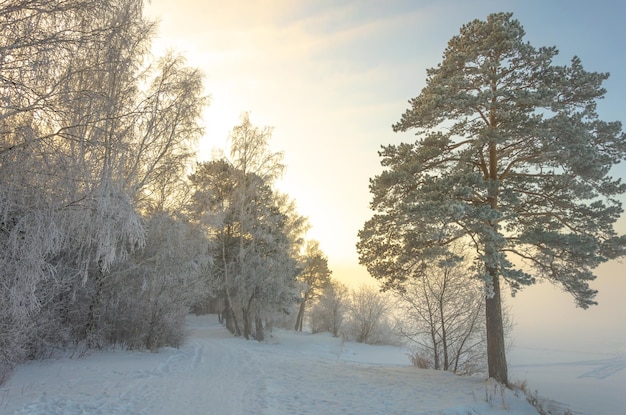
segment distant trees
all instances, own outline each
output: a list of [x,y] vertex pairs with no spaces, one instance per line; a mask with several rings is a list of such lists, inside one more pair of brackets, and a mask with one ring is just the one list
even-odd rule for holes
[[[209,263],[202,249],[206,242],[179,212],[184,195],[173,197],[173,189],[184,189],[186,170],[193,155],[192,145],[202,132],[198,120],[207,100],[203,95],[201,73],[185,66],[183,59],[169,55],[154,63],[147,58],[154,24],[142,18],[142,0],[120,0],[53,2],[45,0],[5,1],[0,6],[0,256],[0,371],[21,360],[45,355],[53,347],[74,342],[95,348],[115,341],[131,347],[155,347],[180,341],[164,333],[181,325],[181,310],[192,303],[198,277]],[[178,302],[175,308],[168,303],[175,297]],[[187,240],[195,245],[183,247]]]
[[393,319],[394,303],[390,297],[380,292],[377,288],[366,285],[350,290],[340,282],[331,279],[312,306],[309,318],[312,333],[329,332],[336,337],[341,336],[345,339],[370,344],[397,344],[398,340],[393,326]]
[[[613,227],[622,211],[618,198],[626,189],[621,181],[610,176],[610,168],[626,158],[626,139],[619,122],[601,122],[596,112],[596,103],[605,93],[602,83],[609,75],[585,71],[579,59],[574,56],[570,65],[558,66],[551,61],[558,54],[555,47],[536,48],[524,41],[524,27],[508,13],[499,13],[463,25],[459,34],[451,39],[438,66],[428,70],[426,86],[417,97],[410,100],[410,107],[393,127],[394,131],[416,131],[417,142],[385,146],[380,153],[385,171],[371,180],[372,209],[376,212],[359,233],[359,261],[387,288],[402,288],[409,280],[422,278],[426,263],[474,261],[481,266],[478,277],[486,286],[486,328],[489,376],[504,384],[508,384],[500,284],[504,280],[514,291],[543,278],[559,285],[573,296],[578,306],[586,308],[594,304],[595,291],[589,287],[594,268],[605,261],[623,256],[626,238],[617,235]],[[449,246],[463,240],[472,245],[472,254],[460,259],[449,252]]]
[[342,332],[346,338],[360,343],[375,344],[392,344],[396,343],[391,316],[393,309],[393,303],[388,295],[382,294],[378,288],[366,285],[361,285],[360,287],[351,291],[347,307],[346,319],[343,326]]
[[349,292],[347,287],[343,284],[335,280],[331,279],[330,283],[323,289],[317,300],[312,307],[309,318],[312,333],[329,332],[335,337],[341,336],[341,329],[348,310]]
[[195,172],[189,177],[194,189],[190,204],[190,213],[205,229],[211,240],[211,253],[214,260],[210,280],[214,296],[220,300],[222,317],[227,328],[236,335],[263,340],[265,326],[273,314],[288,311],[298,298],[296,278],[300,270],[297,266],[307,221],[296,213],[293,206],[284,195],[280,195],[272,189],[272,185],[283,169],[281,153],[272,153],[269,148],[270,128],[257,128],[251,124],[248,114],[243,114],[241,124],[234,127],[231,136],[230,159],[221,159],[199,164]]
[[305,250],[301,265],[302,269],[298,275],[298,279],[301,284],[300,304],[299,305],[295,326],[295,331],[302,331],[305,312],[310,302],[316,300],[321,293],[330,283],[331,270],[328,267],[328,260],[321,250],[317,241],[308,241]]

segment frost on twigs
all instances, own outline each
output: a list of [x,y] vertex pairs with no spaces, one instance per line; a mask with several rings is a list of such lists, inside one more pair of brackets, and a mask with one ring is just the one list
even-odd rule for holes
[[[96,347],[123,340],[110,334],[128,321],[121,317],[127,295],[135,295],[136,305],[145,306],[143,292],[130,289],[159,275],[166,280],[159,289],[159,304],[167,302],[181,291],[162,289],[178,278],[187,281],[198,271],[182,266],[174,273],[165,272],[163,263],[142,268],[133,262],[153,243],[146,228],[153,214],[180,210],[181,193],[171,189],[182,189],[192,154],[190,144],[202,133],[197,120],[207,100],[201,94],[201,75],[196,71],[185,67],[181,59],[169,55],[150,66],[148,56],[154,25],[142,17],[141,0],[55,2],[35,0],[27,2],[3,2],[0,8],[4,29],[0,44],[0,97],[0,244],[0,364],[9,366],[22,360],[46,356],[55,348],[82,343]],[[165,321],[160,310],[153,309],[152,321]]]

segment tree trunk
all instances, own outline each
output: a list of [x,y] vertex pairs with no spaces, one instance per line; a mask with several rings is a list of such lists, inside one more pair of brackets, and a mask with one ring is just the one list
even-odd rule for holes
[[446,294],[446,287],[448,275],[449,270],[445,270],[443,283],[440,294],[438,298],[438,305],[439,317],[441,325],[441,336],[443,356],[444,360],[443,365],[443,370],[448,371],[450,366],[449,359],[449,355],[447,333],[447,322],[445,314],[444,305],[444,298]]
[[306,292],[303,297],[300,305],[298,313],[294,330],[296,331],[300,331],[300,333],[303,329],[303,318],[308,297],[308,292]]
[[300,304],[299,308],[294,329],[296,331],[302,331],[302,322],[304,310],[304,302],[303,300]]
[[489,273],[492,281],[493,291],[493,298],[486,298],[486,319],[487,341],[488,369],[489,377],[493,378],[500,383],[508,386],[508,371],[505,350],[505,344],[502,313],[500,285],[500,281],[496,271],[490,268]]
[[102,293],[104,285],[104,272],[100,264],[95,274],[95,284],[96,288],[91,300],[85,326],[85,338],[88,348],[98,348],[101,346],[98,334],[99,328],[99,318]]
[[243,325],[243,335],[247,341],[250,337],[250,325],[248,308],[244,307],[242,307]]
[[264,339],[264,330],[263,326],[262,319],[257,313],[255,316],[255,339],[260,342],[265,340]]
[[251,310],[255,296],[254,292],[250,297],[247,302],[247,306],[242,308],[243,319],[244,329],[244,337],[248,340],[252,334],[251,319]]
[[223,318],[225,322],[226,327],[230,332],[236,336],[240,336],[241,332],[233,309],[228,294],[224,301]]
[[[488,367],[489,377],[493,378],[500,383],[508,386],[508,371],[506,359],[501,300],[500,281],[497,268],[492,264],[486,264],[486,269],[490,279],[493,295],[486,298],[486,326]],[[496,141],[489,141],[489,168],[488,197],[490,205],[493,210],[498,210],[499,183],[498,170],[498,153]],[[495,94],[492,100],[493,105],[490,115],[490,127],[497,128],[496,106],[496,99]],[[485,247],[485,252],[495,257],[486,259],[490,261],[495,260],[496,242],[490,239]],[[494,234],[498,234],[498,226],[497,222],[490,221]],[[492,88],[494,92],[498,89],[494,81],[492,81]]]
[[432,367],[436,370],[440,370],[439,353],[439,347],[437,337],[437,328],[433,323],[432,318],[430,322],[429,321],[430,327],[430,338],[431,336],[433,354],[434,362],[433,361],[434,367]]

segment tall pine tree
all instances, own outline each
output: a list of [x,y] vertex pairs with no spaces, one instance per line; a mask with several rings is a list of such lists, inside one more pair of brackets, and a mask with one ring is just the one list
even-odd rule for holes
[[583,308],[593,305],[596,292],[587,285],[594,277],[592,270],[603,262],[625,255],[626,238],[617,235],[613,226],[623,211],[616,197],[625,192],[626,186],[610,175],[611,167],[626,158],[626,138],[619,123],[599,120],[595,102],[605,94],[602,84],[609,74],[586,72],[577,56],[566,66],[555,65],[552,60],[559,53],[555,47],[536,48],[524,41],[524,27],[508,13],[499,13],[463,25],[459,34],[450,40],[439,65],[427,71],[427,84],[393,128],[395,132],[414,130],[418,141],[383,147],[380,153],[385,171],[370,181],[374,214],[359,233],[358,249],[361,263],[388,288],[400,287],[407,278],[418,277],[429,263],[458,260],[448,251],[453,242],[462,239],[469,241],[486,287],[486,317],[489,376],[504,384],[508,383],[501,305],[500,280],[507,282],[514,291],[541,278],[555,283],[573,295],[577,305]]

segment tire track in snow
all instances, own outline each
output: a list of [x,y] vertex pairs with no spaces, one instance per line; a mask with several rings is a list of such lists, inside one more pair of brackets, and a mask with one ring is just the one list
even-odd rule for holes
[[513,366],[517,368],[565,367],[592,366],[596,366],[594,369],[586,371],[577,377],[580,378],[594,378],[602,380],[614,375],[626,369],[626,357],[622,354],[618,354],[617,356],[605,359],[585,360],[575,360],[560,362],[553,362],[530,364],[517,364]]
[[605,379],[618,373],[626,368],[626,357],[620,354],[614,358],[610,359],[586,362],[580,362],[583,364],[596,365],[600,366],[579,376],[579,378],[591,377],[598,379]]

